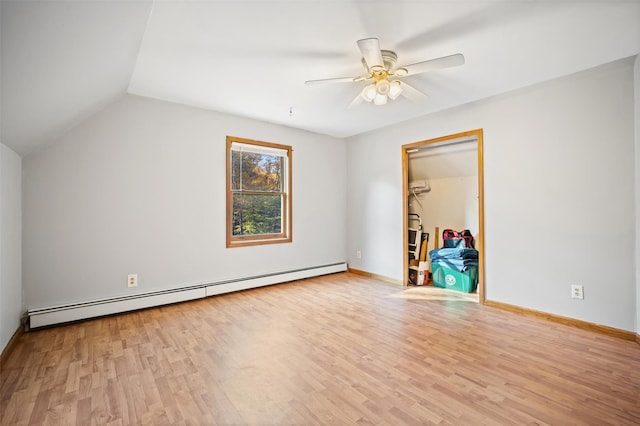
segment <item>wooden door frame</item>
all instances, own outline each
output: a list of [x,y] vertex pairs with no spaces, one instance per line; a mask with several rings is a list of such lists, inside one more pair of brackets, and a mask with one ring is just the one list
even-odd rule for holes
[[425,147],[432,144],[445,142],[451,140],[474,137],[477,139],[478,190],[478,208],[479,232],[476,244],[479,254],[478,279],[478,288],[479,302],[484,305],[486,290],[484,252],[484,184],[483,157],[483,128],[473,130],[422,141],[412,143],[402,146],[402,170],[403,192],[403,228],[404,232],[403,241],[404,245],[403,266],[403,286],[406,286],[408,281],[408,267],[409,263],[407,246],[408,248],[408,199],[409,195],[408,188],[408,150]]

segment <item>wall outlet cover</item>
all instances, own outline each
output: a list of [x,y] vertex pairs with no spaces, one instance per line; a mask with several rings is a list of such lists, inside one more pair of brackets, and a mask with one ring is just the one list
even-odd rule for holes
[[571,285],[571,297],[575,299],[584,299],[583,285]]
[[127,287],[129,288],[133,287],[137,287],[138,282],[138,278],[137,274],[129,274],[128,276]]

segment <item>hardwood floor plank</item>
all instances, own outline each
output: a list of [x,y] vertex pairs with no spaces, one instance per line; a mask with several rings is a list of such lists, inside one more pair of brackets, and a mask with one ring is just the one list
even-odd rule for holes
[[51,395],[51,390],[47,389],[40,392],[38,392],[36,400],[33,408],[30,413],[29,420],[30,425],[43,423],[47,412]]
[[19,336],[0,373],[0,424],[73,424],[120,425],[207,424],[232,425],[297,424],[314,425],[359,424],[518,425],[523,424],[640,425],[640,348],[635,343],[541,319],[487,307],[459,297],[429,296],[427,288],[404,288],[359,275],[342,273],[31,332]]

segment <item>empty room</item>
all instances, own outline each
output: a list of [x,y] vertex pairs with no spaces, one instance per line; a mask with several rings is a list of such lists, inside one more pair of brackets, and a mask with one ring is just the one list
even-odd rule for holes
[[640,419],[640,0],[507,1],[210,0],[0,1],[0,425],[349,425],[521,425],[638,425]]

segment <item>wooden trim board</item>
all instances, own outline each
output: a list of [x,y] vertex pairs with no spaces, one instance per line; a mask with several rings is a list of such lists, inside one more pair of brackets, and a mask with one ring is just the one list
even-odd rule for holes
[[0,371],[2,370],[8,359],[13,351],[24,331],[21,325],[15,332],[3,350],[0,356]]
[[485,300],[484,306],[487,306],[520,314],[544,319],[549,321],[599,333],[626,340],[634,341],[640,345],[640,336],[632,332],[607,326],[597,324],[553,314],[534,310],[504,303],[489,300]]
[[[408,184],[409,166],[408,151],[413,149],[426,147],[433,144],[447,142],[452,142],[458,139],[475,137],[477,145],[478,179],[478,223],[479,227],[476,242],[476,247],[479,251],[478,274],[478,287],[479,303],[483,304],[485,300],[486,288],[485,289],[484,268],[484,191],[483,128],[453,134],[432,139],[415,142],[402,146],[402,158],[403,204],[403,227],[404,231],[403,242],[403,247],[408,248],[407,234],[408,224],[407,218],[408,212]],[[403,265],[408,265],[408,253],[405,248],[403,256]],[[408,285],[407,268],[404,268],[403,285]],[[433,248],[438,248],[440,244],[436,243]],[[439,231],[436,231],[436,238],[438,237]]]
[[371,273],[362,270],[350,268],[348,268],[348,272],[358,275],[375,279],[387,282],[398,285],[404,285],[401,281],[384,276]]
[[[634,341],[640,346],[640,334],[607,326],[544,312],[521,307],[500,302],[488,300],[484,300],[484,305],[490,307],[499,309],[527,316],[531,316],[566,325],[607,335],[625,340]],[[348,272],[358,275],[375,279],[403,286],[401,281],[387,277],[352,268],[348,268]]]

